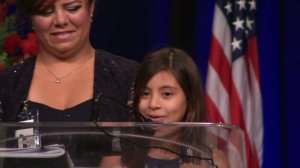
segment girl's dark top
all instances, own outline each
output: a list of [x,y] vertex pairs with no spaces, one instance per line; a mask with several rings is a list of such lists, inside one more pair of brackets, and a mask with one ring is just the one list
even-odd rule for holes
[[[39,114],[39,122],[58,121],[90,121],[95,104],[95,100],[98,95],[101,94],[100,99],[98,104],[99,108],[96,112],[98,117],[94,120],[101,121],[128,121],[129,113],[129,109],[125,109],[125,105],[129,98],[131,88],[135,73],[138,66],[137,62],[118,56],[106,52],[101,50],[96,50],[95,55],[94,86],[93,95],[93,99],[81,103],[64,111],[58,110],[36,102],[26,102],[25,104],[32,113],[35,114],[38,108]],[[24,101],[27,100],[28,93],[33,75],[34,68],[36,60],[36,57],[30,57],[27,59],[22,61],[10,68],[5,69],[0,72],[0,121],[15,122],[28,118],[27,113],[24,113]],[[108,97],[115,99],[114,101]]]
[[145,167],[148,168],[179,168],[182,161],[180,159],[166,160],[161,159],[157,159],[147,156],[145,159]]

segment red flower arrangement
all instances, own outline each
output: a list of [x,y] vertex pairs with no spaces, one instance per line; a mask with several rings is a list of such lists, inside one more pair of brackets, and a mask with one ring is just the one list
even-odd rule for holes
[[31,32],[26,34],[21,37],[21,35],[17,33],[16,27],[14,26],[15,24],[15,11],[14,0],[0,0],[0,70],[6,67],[10,66],[14,64],[20,60],[28,57],[33,55],[37,55],[39,51],[39,47],[38,45],[36,36],[34,32]]
[[13,33],[5,38],[3,48],[5,52],[9,55],[13,55],[16,57],[25,57],[25,58],[32,55],[37,55],[39,51],[39,46],[38,46],[36,37],[35,33],[28,33],[26,39],[21,39],[20,35],[16,33]]

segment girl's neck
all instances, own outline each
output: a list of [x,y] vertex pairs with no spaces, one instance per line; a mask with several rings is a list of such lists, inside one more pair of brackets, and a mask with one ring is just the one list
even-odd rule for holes
[[152,148],[151,148],[148,153],[148,156],[153,157],[151,158],[166,160],[171,160],[178,159],[179,157],[179,156],[171,152],[164,149]]

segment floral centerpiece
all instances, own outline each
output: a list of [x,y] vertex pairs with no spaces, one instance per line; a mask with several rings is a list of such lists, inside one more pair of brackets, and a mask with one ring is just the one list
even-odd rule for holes
[[[37,55],[39,51],[39,47],[37,41],[35,33],[31,30],[30,32],[28,28],[17,25],[16,20],[18,16],[16,14],[16,8],[13,0],[0,0],[0,70],[4,68],[12,65],[20,60],[30,56]],[[24,25],[27,26],[29,25]]]

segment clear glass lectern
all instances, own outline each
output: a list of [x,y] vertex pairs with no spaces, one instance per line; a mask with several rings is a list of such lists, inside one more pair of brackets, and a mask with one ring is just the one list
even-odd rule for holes
[[237,127],[230,125],[211,123],[188,123],[184,122],[168,123],[159,123],[149,122],[145,123],[123,122],[66,122],[62,123],[0,123],[0,168],[61,168],[73,168],[96,167],[109,168],[124,167],[128,168],[151,167],[176,167],[183,164],[188,167],[227,168],[247,168],[246,159],[244,135],[242,130]]

